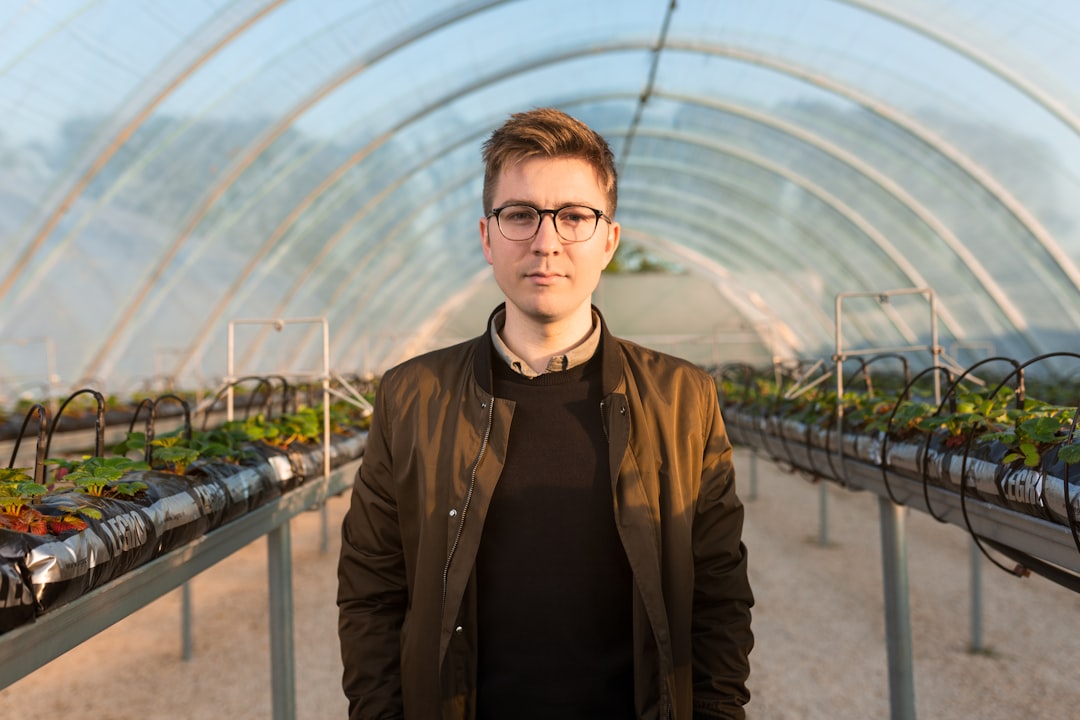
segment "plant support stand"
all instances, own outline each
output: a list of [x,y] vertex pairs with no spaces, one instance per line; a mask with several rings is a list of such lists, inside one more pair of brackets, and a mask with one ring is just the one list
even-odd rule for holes
[[293,612],[290,522],[286,521],[268,533],[268,567],[272,694],[272,720],[293,720],[296,716],[295,668],[294,651]]
[[906,507],[898,505],[884,497],[879,497],[886,633],[890,695],[890,720],[915,720],[912,637],[911,632],[908,575],[907,570]]

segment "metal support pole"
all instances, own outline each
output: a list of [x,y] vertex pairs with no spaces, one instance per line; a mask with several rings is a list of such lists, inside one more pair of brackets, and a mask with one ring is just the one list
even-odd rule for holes
[[329,553],[329,522],[328,511],[325,500],[320,505],[320,552],[325,553]]
[[820,547],[827,547],[829,534],[828,529],[828,483],[823,480],[819,480],[819,532],[818,543]]
[[749,467],[750,483],[749,500],[756,500],[758,497],[758,457],[756,451],[750,450]]
[[915,720],[915,712],[912,644],[907,566],[906,507],[893,503],[889,498],[879,497],[886,635],[890,696],[891,720]]
[[971,637],[970,651],[974,653],[982,652],[984,648],[982,625],[982,603],[981,578],[982,554],[974,540],[969,538],[970,556],[970,583],[971,605],[970,611],[971,615],[970,621]]
[[182,652],[181,656],[183,661],[189,661],[193,656],[193,633],[192,610],[192,597],[191,593],[190,582],[186,582],[181,586],[182,620],[181,624],[182,642]]
[[273,720],[295,720],[296,710],[292,583],[290,522],[286,522],[268,533],[268,559],[270,642],[271,649],[272,715]]

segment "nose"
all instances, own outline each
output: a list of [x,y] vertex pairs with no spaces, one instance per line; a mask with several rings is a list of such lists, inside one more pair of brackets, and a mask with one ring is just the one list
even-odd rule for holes
[[[541,213],[539,226],[537,232],[532,241],[532,249],[535,254],[556,254],[561,250],[562,244],[555,226],[555,218],[554,213]],[[550,223],[545,223],[545,219],[550,215]]]

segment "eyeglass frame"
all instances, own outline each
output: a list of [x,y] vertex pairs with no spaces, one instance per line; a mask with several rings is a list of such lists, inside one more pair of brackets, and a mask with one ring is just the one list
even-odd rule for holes
[[[553,227],[562,244],[578,244],[592,239],[595,235],[601,219],[611,224],[615,221],[599,209],[577,203],[570,203],[554,209],[542,209],[528,203],[514,202],[493,209],[488,213],[487,218],[494,216],[500,232],[509,242],[529,242],[535,239],[539,232],[545,214],[551,214]],[[596,219],[592,233],[586,238],[582,240],[571,240],[564,237],[559,230],[557,221],[558,213],[566,209],[575,207],[585,209],[595,213]],[[502,229],[499,220],[499,214],[504,210],[512,207],[527,207],[537,212],[538,218],[536,228],[530,236],[519,240],[508,237]]]

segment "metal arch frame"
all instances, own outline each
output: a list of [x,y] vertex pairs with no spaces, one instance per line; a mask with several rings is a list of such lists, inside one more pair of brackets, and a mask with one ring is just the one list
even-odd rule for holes
[[[695,100],[697,104],[737,114],[780,129],[790,135],[801,138],[839,158],[848,165],[857,165],[860,172],[870,177],[874,182],[899,199],[936,234],[940,236],[978,280],[997,303],[1008,321],[1019,330],[1024,323],[1020,313],[1014,309],[1008,299],[977,260],[955,236],[923,206],[915,200],[903,200],[910,197],[904,190],[850,154],[821,139],[830,149],[806,138],[815,136],[794,126],[763,114],[743,109],[736,105]],[[1035,238],[1049,238],[1048,234],[1037,221],[1023,210],[1021,205],[1003,188],[986,188],[1002,202]],[[654,91],[656,97],[684,100],[685,96]],[[981,177],[967,172],[978,184],[982,185]]]
[[[375,295],[375,303],[397,303],[400,298],[384,286],[376,287],[364,287],[363,301]],[[390,282],[403,282],[404,274],[395,278],[394,273],[406,260],[407,251],[398,253],[388,269],[389,273],[383,275],[391,278]],[[354,355],[356,346],[364,340],[364,336],[356,334],[346,346],[335,354],[335,359]],[[411,243],[419,242],[421,238],[428,234],[426,229],[417,229],[405,240],[405,248],[411,247]],[[398,315],[396,321],[408,317],[408,312],[421,312],[413,309],[422,306],[423,302],[418,302],[417,296],[412,296],[409,308],[403,313]],[[460,203],[464,213],[466,207],[475,207],[477,194]],[[429,292],[442,286],[433,283],[420,283],[419,286]],[[379,304],[373,304],[367,309],[371,315],[379,315]],[[401,231],[412,228],[411,223],[405,222],[399,226]],[[444,227],[449,224],[444,217],[439,220],[440,226]],[[423,311],[425,316],[430,316],[431,310]]]
[[[749,193],[744,186],[725,180],[727,176],[700,171],[697,167],[666,161],[657,162],[650,160],[636,159],[631,163],[636,167],[659,170],[669,170],[710,183],[715,186],[722,187],[724,192],[741,197],[740,202],[729,204],[709,204],[718,213],[727,217],[736,217],[736,221],[748,227],[768,244],[768,233],[760,229],[756,220],[761,214],[752,215],[748,213],[733,216],[734,212],[743,208],[748,202],[765,209],[772,209],[756,194]],[[831,253],[820,234],[810,227],[798,221],[799,215],[785,215],[784,216],[798,232],[800,237],[810,240],[816,245],[822,247],[825,253]],[[848,263],[843,252],[833,253],[839,271],[828,275],[861,277],[864,273],[858,268]],[[643,183],[628,183],[620,185],[620,192],[627,187],[634,189],[647,188],[649,192],[669,192],[663,188],[653,187]],[[631,201],[630,207],[636,210],[638,206]],[[783,254],[790,254],[780,249]]]
[[[386,284],[352,289],[354,299],[347,303],[347,307],[361,307],[366,315],[377,317],[395,312],[400,313],[395,316],[396,325],[411,312],[420,313],[426,318],[442,306],[436,304],[433,310],[418,310],[417,296],[411,296],[409,306],[403,311],[396,307],[382,311],[381,304],[396,304],[397,298],[388,286],[391,283],[400,283],[406,279],[403,273],[399,278],[391,276]],[[411,253],[413,246],[431,234],[426,227],[418,229],[410,222],[402,221],[393,228],[394,238],[404,234],[404,239],[400,241],[407,251],[399,254],[390,269],[395,271],[405,260],[405,256]],[[439,223],[440,227],[455,226],[470,227],[470,222],[479,194],[478,190],[457,203],[457,209],[444,213]],[[453,293],[453,286],[435,282],[427,282],[429,276],[439,274],[443,267],[429,262],[425,267],[426,274],[420,276],[425,282],[415,283],[418,287],[445,293]],[[364,341],[364,335],[356,334],[348,340],[335,356],[339,359],[353,355],[358,344]],[[454,189],[456,194],[476,184],[476,175],[470,175]],[[477,252],[478,269],[470,272],[471,276],[483,271],[489,271],[481,256]],[[470,228],[476,233],[471,242],[479,244],[478,223]],[[450,194],[440,194],[444,200]],[[461,220],[457,218],[467,214],[467,218]]]
[[[909,134],[914,136],[922,142],[959,165],[973,179],[1001,201],[1004,196],[1010,199],[1004,203],[1013,215],[1037,237],[1040,233],[1029,224],[1032,218],[1023,214],[1018,215],[1014,210],[1021,207],[1008,193],[995,184],[1001,191],[996,193],[993,187],[988,187],[983,181],[985,174],[973,163],[967,160],[960,151],[950,146],[943,140],[920,128],[917,124],[898,113],[885,113],[880,105],[856,92],[837,83],[833,83],[814,74],[787,72],[784,68],[789,66],[778,66],[774,63],[759,63],[776,70],[780,70],[802,79],[810,78],[814,85],[836,93],[840,88],[845,91],[837,93],[863,106],[892,123],[897,124]],[[1021,316],[1018,324],[1018,313],[1011,305],[999,288],[995,291],[986,288],[989,296],[996,300],[1006,318],[1031,347],[1035,345],[1020,325],[1024,324]],[[984,281],[988,280],[996,286],[979,264],[978,270],[972,268],[971,263],[967,261],[973,258],[963,245],[952,235],[953,242],[949,243],[949,236],[943,237],[946,243],[960,249],[960,259],[974,276]],[[924,220],[932,230],[945,226],[935,219],[927,221],[932,215],[922,207],[923,212],[913,210],[917,217]],[[555,58],[534,63],[528,63],[524,69],[505,74],[511,75],[538,66],[560,61],[565,58],[566,54],[558,54]],[[669,43],[669,47],[683,49],[678,43]],[[951,153],[941,152],[942,147],[950,147]],[[614,50],[625,49],[627,45],[618,45]],[[886,181],[877,185],[885,187],[890,184]],[[658,96],[664,96],[664,93],[654,93]],[[914,283],[920,285],[926,283]]]
[[1045,109],[1069,128],[1075,135],[1080,136],[1080,121],[1069,109],[1039,87],[1021,76],[1013,72],[990,56],[953,36],[935,29],[923,22],[865,0],[833,0],[839,3],[860,9],[912,30],[930,40],[945,47],[970,60],[979,66],[997,76]]
[[[0,303],[4,299],[16,280],[70,207],[108,162],[153,113],[182,83],[220,51],[282,4],[286,0],[267,0],[266,4],[228,30],[191,62],[182,68],[152,97],[118,128],[102,134],[109,139],[107,144],[97,152],[74,183],[58,190],[60,197],[47,199],[42,206],[51,209],[38,226],[5,277],[0,282]],[[203,27],[212,28],[212,23],[206,23]]]
[[[319,251],[296,277],[292,284],[282,295],[270,316],[275,317],[281,316],[291,301],[314,273],[316,268],[346,236],[349,230],[365,218],[369,212],[379,207],[384,200],[392,195],[414,177],[425,171],[444,154],[452,152],[478,139],[486,130],[482,130],[460,138],[448,146],[441,147],[439,154],[433,154],[400,175],[368,199],[359,210],[343,222],[321,246]],[[242,366],[250,361],[250,357],[258,351],[269,333],[265,328],[251,344],[249,350],[241,360]]]
[[[391,241],[396,241],[398,234],[408,229],[408,219],[404,218],[391,232],[383,234],[380,242],[376,245],[367,249],[363,258],[355,263],[355,270],[342,280],[327,302],[334,307],[343,304],[353,308],[364,304],[366,298],[377,292],[380,288],[369,286],[364,287],[364,293],[360,298],[354,299],[341,297],[341,291],[360,286],[353,281],[361,268],[366,269],[367,262],[374,254]],[[838,210],[839,214],[857,229],[860,229],[860,220],[864,225],[866,221],[860,218],[853,219],[850,214],[854,212],[849,210],[847,215],[843,210]],[[443,192],[434,198],[423,201],[419,206],[426,206],[440,199],[449,193]],[[829,205],[828,194],[823,191],[814,195],[825,205]],[[466,181],[462,185],[477,178],[480,174],[479,170],[472,170],[466,177]],[[306,347],[306,342],[302,341],[297,344],[298,348]],[[618,132],[611,132],[608,136],[617,136]],[[814,184],[804,180],[809,186],[816,188]],[[349,352],[355,344],[355,342],[349,346]],[[290,362],[296,362],[294,357]],[[338,353],[339,359],[342,353]]]
[[845,98],[899,128],[946,159],[970,177],[1000,203],[1028,230],[1043,249],[1057,264],[1059,268],[1076,290],[1080,292],[1080,271],[1041,223],[1007,190],[988,172],[951,143],[912,118],[842,83],[831,80],[821,74],[797,65],[749,51],[693,42],[670,42],[666,43],[669,50],[715,55],[759,66],[809,83],[832,94]]
[[[732,281],[730,272],[717,260],[701,254],[693,248],[668,240],[662,236],[652,234],[639,228],[628,228],[625,236],[647,246],[657,248],[684,262],[695,273],[713,281],[714,286],[733,307],[737,308],[750,323],[751,330],[774,357],[797,357],[800,349],[800,337],[792,331],[788,324],[773,314],[770,306],[762,310],[746,300],[746,294],[732,291],[731,285],[739,285],[738,281]],[[762,316],[768,327],[772,329],[767,338],[761,323],[752,321],[752,316]],[[778,333],[784,337],[780,339],[773,333]],[[780,342],[784,344],[784,348],[777,347]]]
[[[798,186],[806,188],[816,188],[811,193],[828,206],[838,209],[836,205],[830,202],[828,193],[824,193],[820,188],[808,180],[803,179],[796,182]],[[857,229],[862,230],[862,226],[868,225],[867,221],[856,213],[850,208],[848,208],[849,212],[847,213],[840,209],[839,210],[840,215],[853,225]],[[959,327],[954,318],[949,317],[946,311],[942,313],[947,317],[946,324],[948,324],[950,330],[957,337],[962,337],[962,331],[957,329]],[[742,160],[762,167],[762,164],[756,160],[747,157],[746,153],[741,153]],[[697,143],[703,146],[712,147],[720,151],[724,151],[724,149],[714,144],[708,144],[706,140],[702,140]],[[926,284],[916,272],[916,277],[913,279],[909,275],[909,280],[913,280],[914,284]],[[686,142],[689,136],[674,136],[675,140]],[[867,235],[873,240],[874,234],[863,232],[862,234]],[[618,136],[618,133],[607,133],[612,137]],[[644,135],[653,135],[652,131],[646,131]],[[887,251],[885,256],[892,258]],[[422,343],[422,339],[417,339],[417,342]],[[903,204],[903,199],[898,199]],[[590,100],[580,100],[584,102]],[[791,180],[791,177],[785,178]],[[858,215],[858,218],[853,217]],[[880,242],[878,245],[881,248]]]
[[[120,334],[124,332],[145,297],[163,273],[184,242],[191,236],[204,217],[224,194],[273,142],[294,124],[298,118],[335,89],[368,67],[400,49],[448,25],[510,0],[477,0],[468,6],[432,16],[426,23],[412,26],[410,31],[391,38],[375,47],[373,51],[351,64],[297,104],[271,127],[252,142],[222,174],[222,179],[204,195],[203,199],[189,217],[186,224],[129,304],[105,341],[92,356],[82,371],[82,376],[95,375]],[[184,359],[179,367],[187,365]]]
[[[801,131],[789,124],[760,114],[748,111],[744,114],[739,112],[738,106],[698,102],[703,106],[730,111],[774,127],[835,157],[868,177],[887,193],[891,195],[927,224],[930,229],[940,236],[956,252],[964,264],[971,269],[971,264],[967,260],[970,256],[959,241],[923,206],[881,175],[834,145],[806,131]],[[985,287],[985,282],[993,282],[979,265],[979,270],[974,270],[972,275],[984,282],[984,288],[992,299],[996,301],[1005,316],[1024,337],[1032,344],[1020,327],[1023,322],[1014,308],[1010,313],[1008,301],[998,289]],[[330,185],[324,182],[300,204],[313,202],[318,193]],[[287,228],[280,227],[274,231],[271,237],[276,239],[282,236]],[[292,223],[299,214],[295,209],[283,225]],[[335,179],[344,175],[344,169],[340,168],[334,172]],[[509,72],[504,71],[501,75],[512,76],[521,70],[513,70]],[[413,119],[425,116],[426,112],[414,114]],[[469,93],[468,87],[458,92],[462,95]],[[403,127],[412,120],[408,119],[398,126]],[[661,97],[670,97],[666,94],[657,93]],[[351,167],[352,159],[345,164]],[[184,367],[179,367],[176,372],[181,372]],[[894,192],[891,188],[897,188],[900,192]],[[917,286],[926,282],[915,282]],[[671,95],[678,100],[681,96]],[[954,335],[957,332],[953,326]],[[355,160],[357,163],[362,157]]]
[[[174,373],[179,374],[196,358],[201,355],[201,348],[208,341],[212,323],[224,313],[242,282],[253,272],[258,260],[268,252],[273,244],[285,236],[289,228],[298,218],[305,207],[309,206],[326,190],[369,154],[377,149],[399,130],[437,110],[445,105],[489,84],[541,66],[595,53],[588,50],[577,50],[571,53],[560,55],[499,72],[482,80],[478,80],[433,102],[397,123],[391,131],[385,132],[332,171],[331,175],[297,205],[261,246],[260,253],[245,266],[245,270],[218,304],[210,320],[205,324],[196,341],[175,368]],[[124,327],[115,328],[98,355],[102,357],[115,342]],[[125,325],[133,319],[133,310],[127,314]],[[640,49],[637,45],[628,49]]]
[[[332,298],[334,305],[344,304],[349,307],[354,307],[361,306],[365,303],[365,299],[373,295],[380,294],[381,287],[366,286],[361,297],[354,299],[350,299],[346,302],[342,303],[337,290]],[[407,230],[408,226],[407,220],[403,220],[393,231],[385,236],[384,242],[395,241],[398,234]],[[359,286],[353,282],[356,273],[355,272],[340,282],[338,290],[345,290]],[[362,339],[357,337],[345,351],[338,353],[338,360],[341,360],[342,355],[349,356],[357,343]],[[413,340],[409,347],[421,346],[429,339],[425,337],[418,337]],[[479,171],[472,171],[470,175],[468,176],[470,180],[479,177]],[[370,255],[379,248],[369,248],[366,257]],[[361,261],[355,264],[357,268],[363,267],[365,262]],[[715,260],[708,263],[710,267],[714,265],[720,266]],[[723,275],[718,275],[713,279],[719,281],[723,279]],[[426,200],[421,204],[426,206],[434,200]],[[404,349],[396,355],[400,358],[405,351]],[[430,326],[433,333],[436,328],[435,326]],[[305,343],[301,343],[297,346],[303,346]],[[381,293],[384,297],[388,293]],[[684,257],[688,253],[682,253]],[[647,235],[643,232],[638,234]]]
[[[894,198],[899,202],[908,206],[917,217],[924,218],[932,218],[928,223],[928,225],[932,231],[936,227],[942,227],[940,222],[933,219],[928,210],[917,203],[917,201],[911,200],[909,202],[905,202],[904,198]],[[890,194],[896,195],[896,193],[892,193],[887,186],[891,185],[886,181],[884,185],[882,182],[877,182],[877,185],[882,186],[883,190]],[[775,126],[779,125],[782,127],[792,128],[793,126],[786,123],[780,123],[778,120],[768,124]],[[957,325],[954,321],[950,321],[951,324],[950,329],[956,334],[957,330],[956,329]],[[579,103],[585,103],[585,101],[591,101],[595,98],[586,98],[579,101]],[[718,109],[728,109],[736,106],[728,106],[726,107],[721,107]],[[799,137],[800,133],[787,133],[797,137]],[[657,96],[662,96],[666,97],[668,95],[661,93],[657,93]],[[873,172],[871,174],[881,178],[880,174]],[[765,116],[760,116],[758,119],[764,118],[769,119]],[[699,103],[707,107],[708,103]],[[847,162],[842,158],[838,158],[842,162]],[[912,205],[918,206],[918,209],[913,208]],[[830,147],[835,147],[830,144],[826,144]],[[820,146],[814,146],[819,148],[825,150]],[[838,154],[846,154],[841,152]],[[960,337],[961,334],[956,337]],[[904,193],[905,197],[906,193]]]
[[[312,203],[316,197],[327,187],[334,184],[332,183],[337,179],[331,176],[328,180],[324,180],[323,184],[308,196]],[[300,206],[300,207],[294,209],[294,211],[278,229],[283,233],[282,227],[286,227],[296,220],[296,219],[305,207]],[[731,110],[732,106],[718,107],[724,104],[711,104],[706,101],[699,101],[695,98],[694,101],[699,104],[708,107],[716,107],[717,109],[733,111],[738,112],[738,108]],[[786,131],[790,134],[798,136],[797,128],[790,126],[785,123],[779,123],[782,125],[786,125]],[[279,231],[275,231],[268,243],[268,247],[273,244],[273,243],[279,235]],[[769,119],[757,113],[759,117],[755,119],[762,122],[767,122]],[[814,141],[807,138],[812,137],[808,134],[800,138],[811,142],[812,145],[816,145]],[[678,100],[686,100],[686,98],[676,96],[672,96]],[[256,262],[260,258],[256,258],[253,263],[249,263],[249,267]],[[922,215],[916,209],[916,215]],[[660,95],[664,97],[670,97],[666,95]],[[931,225],[934,225],[931,220]],[[941,232],[936,234],[942,234]],[[947,236],[946,241],[947,243]],[[238,287],[239,289],[239,282]]]
[[[403,217],[387,231],[381,233],[375,242],[358,246],[364,248],[363,255],[352,263],[352,270],[333,288],[326,302],[328,318],[335,308],[357,307],[363,298],[377,289],[373,285],[354,282],[360,273],[369,269],[368,263],[374,258],[388,245],[397,241],[398,236],[407,230],[411,221],[411,217]],[[436,195],[425,200],[425,205],[433,205],[475,182],[476,172],[471,170],[452,183],[444,184]],[[348,296],[348,291],[361,288],[361,299],[354,299]],[[297,353],[308,344],[309,336],[304,336],[297,344]],[[334,357],[341,357],[340,346]],[[295,353],[289,361],[295,361]],[[339,331],[339,341],[342,336]]]
[[[491,276],[488,268],[484,267],[468,278],[454,294],[440,305],[437,310],[429,315],[417,330],[410,335],[410,339],[402,345],[400,357],[410,357],[422,351],[430,340],[446,322],[449,317],[460,309],[484,282]],[[355,346],[355,341],[350,347]]]
[[[736,266],[724,248],[733,244],[736,255],[752,257],[750,266],[777,271],[792,260],[793,253],[787,251],[781,245],[768,242],[766,233],[748,216],[738,215],[732,205],[713,205],[713,210],[717,215],[753,235],[759,242],[742,243],[739,234],[729,232],[722,226],[710,225],[696,214],[688,221],[678,223],[681,238],[688,234],[698,238],[707,238],[705,243],[684,244],[697,255],[710,258],[724,268]],[[630,212],[640,212],[643,216],[643,222],[628,224],[627,231],[640,231],[653,237],[664,237],[658,233],[646,233],[645,228],[651,226],[650,219],[668,216],[676,220],[670,207],[649,201],[639,202],[629,200]],[[912,336],[912,331],[903,320],[893,316],[897,329],[906,337]],[[797,288],[793,293],[803,298],[804,305],[819,308],[818,303]],[[674,193],[661,187],[651,187],[646,195],[669,195]],[[680,255],[670,250],[671,241],[664,241],[658,246],[666,255]],[[729,238],[729,243],[709,242],[710,234]],[[836,286],[836,275],[843,275],[843,271],[827,274],[829,286]],[[826,313],[819,313],[823,328],[831,324]],[[755,256],[774,254],[778,257],[776,263]],[[849,271],[857,277],[862,274],[852,267]],[[871,287],[861,280],[859,284],[863,287]],[[762,251],[754,250],[755,245],[761,245]]]
[[[691,142],[695,145],[713,150],[752,164],[765,169],[769,172],[774,172],[774,168],[780,165],[770,166],[764,163],[772,163],[766,160],[763,164],[758,157],[740,149],[736,149],[723,144],[718,144],[713,140],[699,137],[695,140],[687,139],[694,136],[684,136],[680,134],[675,141],[684,142]],[[823,201],[823,193],[832,196],[820,186],[802,176],[797,176],[804,179],[800,180],[800,187],[805,189],[813,188],[810,194]],[[954,317],[949,314],[947,310],[942,310],[945,319],[945,323],[953,334],[957,337],[963,337],[961,326]],[[893,196],[895,200],[918,216],[921,206],[916,207],[908,206],[903,198],[897,198]],[[644,137],[653,136],[660,136],[667,140],[667,133],[661,133],[647,130],[641,133]],[[922,280],[922,284],[926,284],[919,273],[914,277],[908,273],[908,281],[916,284],[913,286],[920,286],[916,281],[916,276],[920,280]],[[893,260],[890,254],[880,245],[875,243],[878,247],[884,253],[889,260]],[[841,216],[850,222],[851,218],[841,212]],[[826,206],[838,209],[833,205],[825,202]],[[874,241],[873,237],[864,234],[870,241]],[[903,267],[895,266],[895,262],[893,266],[899,268],[903,273]],[[912,269],[916,274],[918,272],[912,265]],[[855,171],[859,171],[859,167],[854,167]],[[792,180],[788,176],[784,179]],[[863,218],[868,226],[869,222]],[[838,159],[842,163],[843,159]],[[889,189],[885,189],[888,195],[888,190]]]
[[[833,82],[825,80],[814,73],[767,58],[726,48],[696,43],[681,43],[668,40],[667,49],[685,50],[734,58],[763,65],[802,79],[806,79],[832,92],[847,90],[839,93],[844,97],[860,97],[860,104],[867,106],[867,100],[853,91]],[[269,135],[277,136],[271,131],[253,144],[249,149],[226,175],[226,180],[221,183],[209,194],[185,233],[177,240],[155,272],[155,277],[159,276],[174,254],[183,238],[190,234],[199,220],[243,171],[269,144],[265,138]],[[524,68],[502,73],[508,75],[570,57],[629,49],[641,49],[641,43],[614,43],[607,46],[578,49],[571,53],[562,53],[537,61],[526,63]],[[106,342],[83,371],[84,375],[95,368],[115,342],[118,333],[122,331],[136,311],[137,302],[131,304]],[[275,127],[278,135],[294,122],[301,112],[301,108],[305,108],[327,94],[345,79],[340,73],[335,81],[323,86],[305,103],[299,105]],[[884,114],[880,104],[874,103],[869,106],[878,114],[890,120],[899,114]],[[143,290],[143,296],[155,279],[151,278]],[[929,142],[931,147],[940,152],[940,147]],[[921,136],[922,141],[926,142],[926,136]],[[352,70],[358,73],[361,68]]]
[[[654,92],[654,96],[685,103],[692,102],[701,106],[732,114],[775,129],[787,135],[806,143],[840,161],[870,180],[912,212],[934,234],[938,236],[964,265],[1015,327],[1026,327],[1026,320],[978,259],[956,235],[922,203],[901,186],[852,153],[819,135],[767,114],[724,101],[698,100],[689,96]],[[1066,305],[1065,309],[1080,326],[1080,310]],[[1026,227],[1028,231],[1035,236],[1034,228]],[[1032,269],[1038,271],[1044,270],[1041,265]],[[1043,274],[1045,281],[1052,282],[1051,278]]]
[[[881,252],[894,264],[902,275],[906,276],[913,287],[921,287],[927,284],[918,269],[911,265],[883,234],[858,212],[828,191],[795,172],[772,161],[752,154],[742,149],[719,143],[701,137],[698,144],[742,160],[772,172],[804,190],[838,212],[864,236],[878,247]],[[646,130],[638,129],[638,135],[658,137],[683,142],[687,142],[683,137],[666,131]],[[946,324],[954,335],[963,338],[964,332],[956,332],[959,326],[951,316],[944,312],[944,316],[948,317]]]
[[[680,224],[681,231],[677,242],[654,230],[652,221],[625,225],[624,237],[644,239],[643,245],[686,264],[689,271],[699,276],[712,280],[714,284],[734,306],[745,310],[748,304],[735,298],[739,294],[730,290],[731,285],[738,285],[745,298],[747,288],[734,278],[740,273],[732,268],[730,253],[718,253],[707,243],[696,242],[692,244],[681,241],[689,234],[706,239],[719,235],[732,240],[732,244],[738,244],[737,235],[728,232],[722,227],[704,227],[702,223]],[[809,297],[801,287],[790,287],[791,294],[802,300],[802,304],[817,316],[822,327],[826,327],[829,321],[818,302]],[[631,202],[629,207],[633,210],[644,209],[647,218],[657,218],[662,214],[653,212],[656,207],[653,203],[638,204]],[[788,326],[771,309],[774,305],[768,304],[770,310],[766,312],[759,309],[753,314],[766,316],[770,321]],[[769,270],[780,270],[779,266],[754,264],[754,266]],[[739,245],[734,254],[746,253],[744,247]],[[764,344],[769,344],[760,332],[755,331]],[[739,219],[735,222],[746,228],[746,224]],[[788,344],[801,346],[807,343],[798,342]],[[752,232],[758,236],[759,230],[751,228]]]
[[[671,170],[704,180],[724,187],[725,191],[742,196],[749,201],[767,208],[768,206],[756,197],[745,194],[745,187],[724,179],[728,176],[708,173],[704,171],[697,165],[685,165],[664,160],[637,158],[630,163],[634,166],[643,166],[649,169]],[[782,216],[797,229],[803,235],[814,240],[817,244],[828,250],[820,234],[811,226],[799,220],[800,215],[786,215]],[[846,263],[843,253],[839,253],[838,262]],[[855,275],[859,272],[856,268],[851,268],[850,273]],[[835,209],[823,203],[823,207],[835,211]],[[847,221],[846,216],[840,215],[841,220]],[[832,334],[830,330],[830,339]]]
[[[482,126],[479,130],[456,139],[450,139],[448,143],[438,148],[430,156],[399,176],[368,200],[363,207],[340,226],[324,245],[322,250],[309,262],[276,308],[274,316],[281,315],[287,304],[331,249],[339,243],[347,231],[371,211],[376,209],[384,200],[403,187],[405,183],[415,175],[425,170],[446,155],[472,142],[477,141],[490,130]],[[600,96],[593,96],[555,104],[561,107],[607,99],[623,99],[631,95],[623,93],[613,93]],[[465,178],[471,182],[475,174],[472,170]]]
[[[756,255],[761,253],[753,252],[754,242],[747,245],[740,242],[738,234],[728,232],[723,226],[706,226],[695,217],[692,222],[677,224],[695,237],[709,237],[708,233],[728,238],[730,243],[679,243],[694,253],[696,263],[700,263],[700,258],[708,258],[724,268],[735,264],[725,257],[730,254],[720,250],[727,244],[734,244],[739,254]],[[645,228],[652,226],[648,219],[663,217],[671,212],[668,208],[651,202],[637,203],[629,201],[631,211],[641,211],[646,221],[626,225],[627,235],[640,233],[652,238],[664,238],[658,233],[646,232]],[[764,238],[768,235],[747,218],[735,215],[728,206],[716,206],[716,213],[752,233],[755,238]],[[809,297],[799,288],[792,292],[803,299],[803,304],[815,310],[822,328],[831,327],[831,320],[816,301]],[[685,259],[688,255],[671,250],[672,241],[664,239],[654,247],[666,255]],[[767,241],[758,244],[763,245],[762,253],[775,252],[787,261],[792,254]],[[894,314],[890,317],[902,335],[909,338],[913,332],[902,319]],[[772,263],[756,260],[751,266],[776,271],[782,268]],[[836,286],[836,273],[828,273],[828,286]],[[653,187],[650,192],[656,194],[668,194],[663,188]],[[857,270],[851,269],[852,275],[862,275]],[[867,335],[860,322],[860,334]],[[860,281],[860,286],[869,287],[864,281]],[[683,231],[678,237],[683,238],[687,233]]]
[[[812,194],[825,204],[836,210],[850,223],[873,241],[874,237],[883,238],[881,234],[875,230],[869,233],[864,229],[870,225],[867,220],[846,205],[841,207],[828,199],[833,197],[818,186],[801,177],[793,182],[804,189],[809,189]],[[736,156],[745,161],[760,167],[766,167],[760,159],[753,157],[742,151],[727,148],[728,154]],[[897,263],[894,257],[895,252],[891,253],[884,247],[891,247],[890,243],[880,241],[875,243],[902,273],[904,269],[903,263]],[[725,147],[700,138],[697,144],[725,152]],[[963,333],[958,330],[954,319],[950,316],[946,322],[955,336],[962,337]],[[908,276],[915,287],[926,283],[915,270],[913,275]],[[669,139],[688,143],[687,136],[668,134]],[[790,181],[794,176],[786,170],[778,174],[788,173],[785,177]],[[645,131],[643,135],[656,135],[655,131]],[[606,135],[613,137],[618,136],[619,132],[611,132]],[[770,169],[776,172],[780,166],[773,165]]]
[[[703,139],[697,138],[697,145],[714,148],[778,175],[807,191],[825,205],[833,209],[859,232],[876,244],[886,257],[893,261],[894,250],[890,253],[891,244],[864,218],[854,210],[812,182],[776,164],[743,151]],[[914,273],[908,276],[915,287],[923,281],[917,270],[911,268]],[[681,142],[690,142],[686,138],[670,132],[671,139]],[[352,287],[351,276],[343,280],[339,287]],[[404,231],[408,224],[404,223],[391,234],[395,238],[399,230]],[[893,262],[902,273],[906,263]],[[351,308],[362,303],[362,299],[348,303]],[[615,137],[622,131],[605,133],[606,136]],[[650,136],[659,134],[653,131],[646,131],[644,135]],[[352,347],[358,340],[354,340],[345,354],[350,354]],[[369,293],[375,292],[376,288],[368,287],[364,290]],[[335,291],[334,305],[338,299]],[[956,335],[956,328],[949,328]]]

